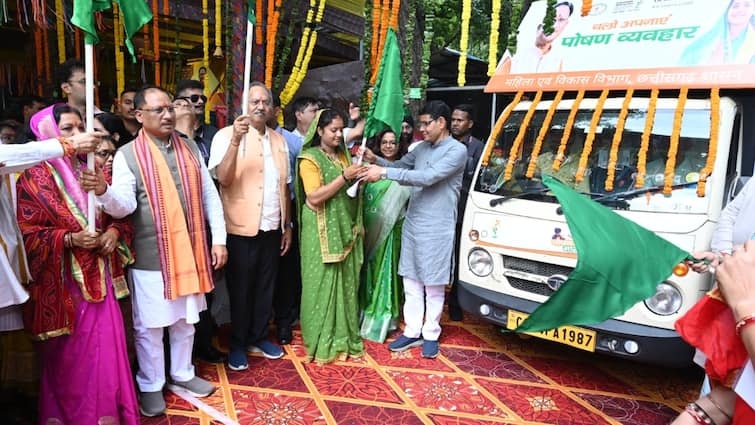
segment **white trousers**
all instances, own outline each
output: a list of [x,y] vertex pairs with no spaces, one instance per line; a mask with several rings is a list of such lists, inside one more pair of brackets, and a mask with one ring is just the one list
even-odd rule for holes
[[441,333],[440,320],[444,303],[445,289],[445,285],[437,285],[427,286],[420,282],[405,277],[403,281],[405,296],[405,302],[403,311],[405,323],[404,335],[408,337],[415,338],[421,336],[426,340],[437,341]]
[[[139,366],[139,370],[136,377],[137,384],[141,392],[150,392],[161,391],[166,382],[165,371],[165,357],[163,341],[164,328],[145,328],[135,321],[134,325],[136,354]],[[196,375],[192,363],[192,351],[194,335],[194,325],[188,323],[183,318],[168,327],[170,348],[170,375],[172,380],[184,382],[191,379]]]

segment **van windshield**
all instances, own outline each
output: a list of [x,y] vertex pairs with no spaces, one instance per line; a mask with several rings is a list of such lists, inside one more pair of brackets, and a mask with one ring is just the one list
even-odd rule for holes
[[629,110],[625,123],[614,174],[613,191],[605,189],[610,151],[620,110],[605,109],[601,116],[584,176],[581,182],[576,181],[577,168],[593,114],[593,110],[578,111],[566,147],[564,160],[558,172],[553,170],[554,159],[560,146],[569,111],[561,109],[555,113],[535,163],[535,173],[532,179],[525,177],[537,136],[547,111],[539,109],[530,121],[510,180],[504,181],[504,174],[512,144],[517,135],[526,111],[516,111],[512,113],[496,141],[487,166],[480,167],[474,190],[502,196],[527,195],[524,199],[555,203],[556,199],[544,188],[539,178],[544,174],[551,175],[575,190],[588,194],[611,207],[639,211],[667,211],[693,213],[704,213],[707,209],[708,197],[699,198],[696,194],[696,183],[707,158],[710,129],[710,110],[686,110],[683,117],[673,182],[674,188],[671,196],[664,196],[661,192],[664,182],[666,161],[674,117],[674,109],[657,109],[646,158],[646,175],[643,186],[637,187],[637,166],[639,150],[646,120],[646,110]]

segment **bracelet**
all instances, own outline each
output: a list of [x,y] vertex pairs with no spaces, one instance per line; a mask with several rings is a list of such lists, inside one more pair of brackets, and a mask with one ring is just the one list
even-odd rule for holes
[[754,323],[755,323],[755,314],[749,314],[740,319],[736,324],[735,329],[737,335],[740,336],[743,329],[744,328]]
[[350,183],[350,181],[347,177],[346,179],[345,173],[346,172],[342,171],[341,175],[346,183]]
[[61,145],[61,148],[62,146],[64,152],[64,156],[73,156],[75,153],[75,149],[73,144],[71,140],[65,137],[60,136],[62,137],[57,137],[57,139]]
[[715,401],[710,393],[709,393],[705,395],[705,396],[718,411],[726,417],[729,421],[730,423],[733,419],[733,417],[729,414]]
[[70,248],[72,247],[71,232],[67,232],[66,234],[65,232],[63,239],[64,247],[66,248]]
[[706,425],[717,425],[710,417],[705,410],[700,407],[696,402],[691,402],[685,407],[685,411],[699,424]]

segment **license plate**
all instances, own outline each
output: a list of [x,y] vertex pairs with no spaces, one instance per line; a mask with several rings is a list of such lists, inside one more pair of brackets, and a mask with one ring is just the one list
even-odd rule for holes
[[[596,332],[591,330],[573,326],[563,326],[558,328],[544,331],[534,332],[523,332],[523,333],[547,340],[553,341],[591,352],[595,352],[596,336]],[[512,310],[508,310],[507,329],[514,329],[520,325],[528,316],[527,314]]]

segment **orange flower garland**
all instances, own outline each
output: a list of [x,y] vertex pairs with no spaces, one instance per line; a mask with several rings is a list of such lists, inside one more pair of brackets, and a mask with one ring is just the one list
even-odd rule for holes
[[375,61],[375,65],[372,69],[372,74],[370,80],[370,86],[374,85],[376,80],[377,74],[379,69],[385,42],[390,19],[390,0],[383,0],[381,11],[379,37]]
[[595,133],[601,117],[604,105],[609,93],[609,89],[604,89],[601,93],[592,116],[589,130],[585,140],[582,153],[580,159],[575,177],[575,181],[578,183],[582,182],[587,165],[588,160],[592,150],[593,142],[595,138]]
[[619,116],[616,123],[614,136],[612,142],[609,158],[607,174],[605,185],[605,190],[609,192],[613,190],[613,186],[615,175],[615,170],[618,159],[618,153],[623,133],[625,123],[634,89],[628,88],[626,93]]
[[592,8],[592,0],[583,0],[581,10],[581,16],[583,17],[589,15],[590,12]]
[[269,0],[268,6],[268,20],[266,52],[265,77],[265,85],[271,87],[272,83],[272,79],[276,39],[278,30],[278,23],[280,15],[280,11],[282,0]]
[[651,90],[651,96],[649,100],[646,116],[645,126],[641,138],[641,142],[638,154],[636,185],[634,186],[638,189],[644,187],[644,180],[646,176],[646,171],[647,153],[649,146],[649,142],[654,122],[657,101],[659,96],[659,89],[655,88]]
[[551,121],[560,102],[564,94],[564,90],[559,90],[556,94],[554,99],[545,117],[535,142],[532,152],[526,175],[528,178],[532,178],[536,169],[537,161],[542,145],[544,138],[549,129]]
[[523,140],[530,122],[542,97],[542,91],[538,91],[533,99],[529,109],[520,125],[518,133],[512,144],[509,154],[509,158],[506,167],[504,177],[504,181],[510,180],[516,158],[519,154]]
[[65,62],[66,58],[65,36],[64,31],[64,22],[65,12],[62,0],[55,0],[56,29],[57,40],[58,50],[58,57],[59,63]]
[[664,179],[663,195],[671,195],[671,194],[674,181],[676,160],[685,104],[687,99],[688,91],[688,87],[682,87],[680,91],[678,102],[674,115],[674,119],[667,156]]
[[504,124],[517,105],[520,101],[524,93],[520,91],[516,93],[515,97],[502,113],[499,117],[490,135],[484,152],[481,159],[482,166],[487,166],[489,162],[489,159],[496,141],[501,131]]
[[120,96],[125,87],[124,66],[124,59],[123,52],[121,51],[123,27],[121,21],[120,7],[114,2],[113,4],[114,50],[116,78],[116,96]]
[[552,168],[554,171],[558,171],[565,157],[567,145],[581,101],[583,100],[586,91],[583,89],[578,91],[578,92],[566,121],[562,137]]
[[705,196],[705,188],[706,182],[712,171],[716,158],[718,139],[719,135],[720,115],[720,95],[718,86],[711,89],[711,104],[710,133],[708,153],[705,166],[700,172],[697,189],[697,194],[700,198]]
[[[261,19],[263,15],[263,9],[262,0],[255,0],[255,16],[258,17],[258,25],[255,26],[255,34],[254,38],[257,45],[262,45],[262,23]],[[271,1],[273,0],[266,0]]]
[[377,53],[378,51],[379,34],[380,28],[380,17],[379,19],[381,9],[380,4],[380,0],[373,0],[372,13],[372,27],[371,40],[370,61],[370,65],[371,69],[375,69],[375,65],[378,59]]

